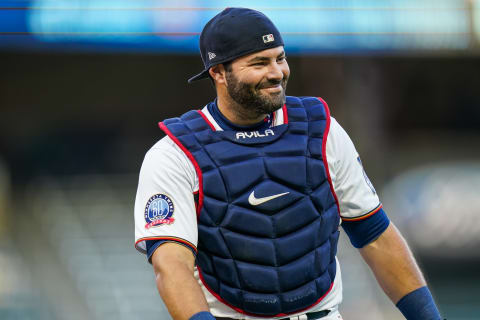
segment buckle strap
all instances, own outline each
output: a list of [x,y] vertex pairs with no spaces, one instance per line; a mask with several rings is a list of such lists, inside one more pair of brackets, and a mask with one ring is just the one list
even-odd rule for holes
[[[330,310],[321,310],[323,311],[310,312],[306,314],[308,320],[313,320],[320,319],[326,316],[330,313]],[[216,317],[217,320],[236,320],[231,318],[225,317]],[[283,319],[278,319],[281,320],[290,320],[290,318],[281,318]]]
[[[330,313],[330,310],[320,310],[322,311],[310,312],[305,314],[306,318],[309,320],[313,320],[320,319],[326,316]],[[289,320],[292,318],[281,318],[283,319],[278,319],[281,320]],[[300,319],[301,315],[299,318]],[[295,318],[297,317],[292,317]]]
[[310,312],[306,314],[308,320],[313,320],[322,318],[326,316],[330,313],[330,310],[321,310],[323,311],[311,312]]

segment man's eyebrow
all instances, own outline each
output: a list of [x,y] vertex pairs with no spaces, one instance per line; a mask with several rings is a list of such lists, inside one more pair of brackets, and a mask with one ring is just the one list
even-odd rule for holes
[[267,57],[261,56],[257,56],[253,58],[248,61],[248,63],[257,62],[263,61],[267,61],[271,60]]
[[[270,58],[263,56],[257,56],[255,57],[254,57],[248,61],[248,63],[264,61],[269,61],[270,59]],[[277,58],[285,55],[285,51],[282,51],[277,57]]]

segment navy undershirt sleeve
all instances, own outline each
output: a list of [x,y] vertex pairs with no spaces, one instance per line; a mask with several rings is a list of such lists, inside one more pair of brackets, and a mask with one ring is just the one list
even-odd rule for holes
[[169,242],[174,242],[184,246],[192,251],[192,252],[196,257],[196,252],[191,247],[184,244],[180,242],[172,240],[146,240],[147,258],[150,264],[151,262],[151,258],[154,252],[158,247],[164,243]]
[[189,320],[215,320],[215,318],[210,312],[206,311],[202,311],[195,314],[191,317],[190,316]]
[[413,291],[408,294],[398,301],[396,305],[405,317],[406,319],[411,320],[441,320],[441,316],[428,287],[424,286]]
[[354,221],[343,221],[341,225],[348,236],[352,245],[356,248],[361,248],[375,240],[384,232],[389,225],[390,221],[383,209],[381,209],[371,216],[362,220]]

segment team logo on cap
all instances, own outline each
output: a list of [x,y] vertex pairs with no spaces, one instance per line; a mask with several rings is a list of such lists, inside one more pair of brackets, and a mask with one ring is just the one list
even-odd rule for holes
[[210,60],[211,60],[215,58],[216,56],[216,54],[212,52],[208,52],[209,61]]
[[273,42],[274,41],[274,37],[273,34],[269,34],[267,35],[263,35],[263,37],[262,38],[264,43],[265,43]]
[[152,227],[163,225],[165,224],[168,225],[172,224],[175,220],[172,217],[174,210],[174,205],[171,199],[167,195],[163,194],[156,194],[150,198],[147,202],[145,209],[144,215],[146,223],[145,228],[148,229]]

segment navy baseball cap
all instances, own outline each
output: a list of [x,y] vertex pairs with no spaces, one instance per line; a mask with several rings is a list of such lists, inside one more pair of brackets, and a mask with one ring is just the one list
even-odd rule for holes
[[208,71],[212,66],[222,63],[227,62],[248,54],[284,45],[283,40],[278,30],[270,19],[262,13],[253,9],[243,8],[226,8],[210,20],[203,29],[200,36],[200,52],[204,66],[204,70],[187,81],[190,82],[210,77]]

